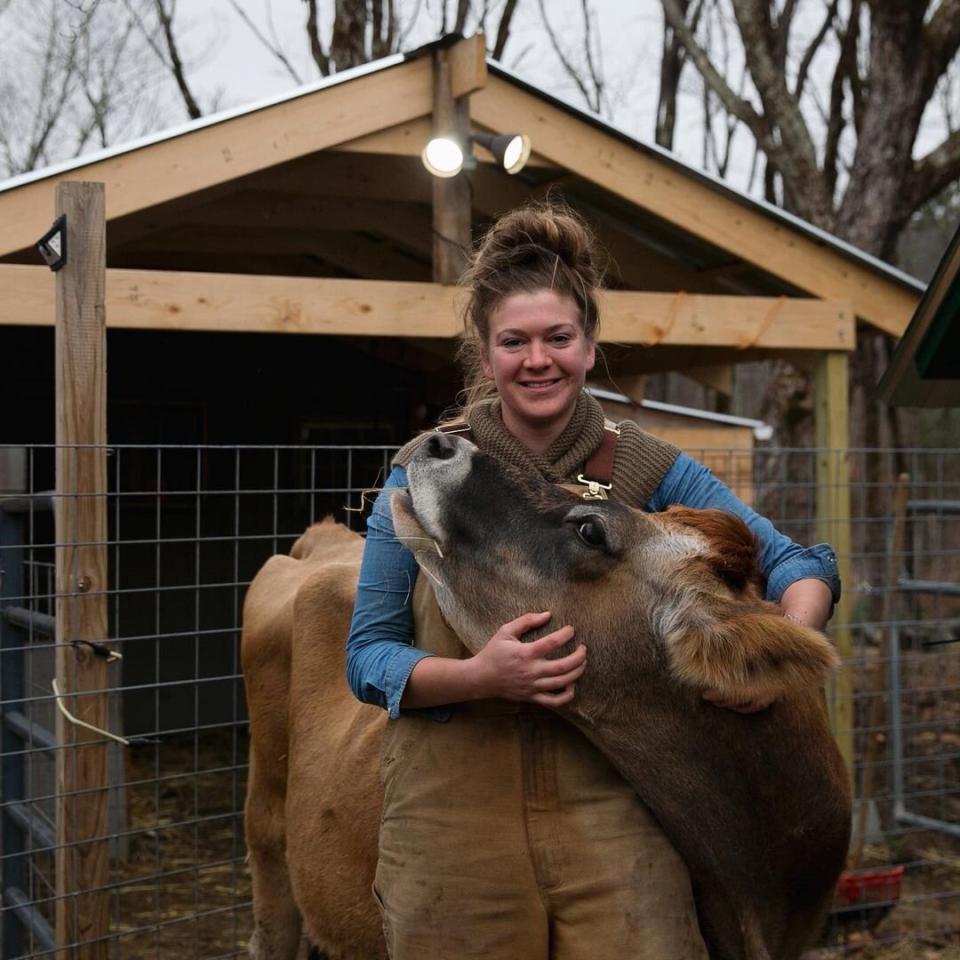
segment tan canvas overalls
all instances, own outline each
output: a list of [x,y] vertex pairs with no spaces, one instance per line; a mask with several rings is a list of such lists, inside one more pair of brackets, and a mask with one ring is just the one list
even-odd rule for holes
[[[387,946],[395,960],[706,960],[686,867],[632,789],[579,731],[546,709],[499,700],[459,704],[446,724],[412,712],[387,725],[382,767],[385,795],[375,889],[382,908]],[[420,577],[413,598],[415,646],[444,657],[466,657],[468,653],[444,621],[427,579]]]

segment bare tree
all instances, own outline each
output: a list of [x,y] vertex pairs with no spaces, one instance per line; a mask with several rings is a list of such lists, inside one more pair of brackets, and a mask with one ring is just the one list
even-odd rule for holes
[[94,143],[101,148],[121,136],[133,137],[156,125],[162,114],[162,89],[165,79],[161,72],[144,68],[144,50],[129,14],[117,5],[90,3],[72,5],[53,0],[8,0],[0,6],[0,170],[7,174],[24,172],[80,152]]
[[[788,62],[799,2],[788,0],[777,13],[766,0],[730,0],[756,100],[735,91],[702,42],[681,0],[661,0],[666,21],[705,83],[727,110],[748,128],[784,186],[784,193],[797,214],[878,256],[889,257],[901,229],[912,213],[960,176],[960,136],[954,133],[916,162],[912,157],[923,114],[960,47],[960,0],[942,0],[936,8],[930,0],[849,0],[842,12],[839,0],[825,3],[820,27],[799,53],[794,70]],[[831,39],[834,60],[827,101],[819,105],[825,130],[819,131],[803,107],[812,63]],[[844,158],[843,139],[853,144],[849,156]]]

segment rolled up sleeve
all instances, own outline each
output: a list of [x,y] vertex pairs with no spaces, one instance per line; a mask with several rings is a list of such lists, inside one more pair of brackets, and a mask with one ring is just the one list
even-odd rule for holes
[[767,599],[779,600],[787,588],[794,582],[804,579],[814,579],[821,580],[830,588],[834,605],[840,599],[841,585],[836,554],[828,543],[820,543],[787,557],[775,566],[767,576]]
[[835,604],[840,596],[841,586],[836,555],[830,545],[822,543],[806,549],[778,531],[768,519],[759,515],[744,503],[706,467],[687,455],[680,454],[647,505],[648,510],[661,511],[674,504],[703,509],[721,509],[741,517],[757,538],[760,546],[759,565],[766,582],[766,599],[778,602],[787,588],[799,579],[819,579],[828,585]]

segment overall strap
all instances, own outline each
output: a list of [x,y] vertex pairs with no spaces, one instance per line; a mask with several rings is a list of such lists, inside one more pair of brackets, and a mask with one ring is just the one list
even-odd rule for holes
[[603,438],[600,445],[584,466],[583,472],[577,476],[578,483],[585,485],[587,490],[581,493],[582,499],[606,499],[606,493],[612,489],[612,479],[617,441],[620,435],[620,431],[616,424],[605,419]]

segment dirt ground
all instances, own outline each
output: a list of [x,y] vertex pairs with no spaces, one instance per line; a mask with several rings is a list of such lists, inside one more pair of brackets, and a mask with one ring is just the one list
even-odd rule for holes
[[127,859],[116,867],[116,889],[113,899],[114,931],[119,935],[111,947],[110,958],[129,960],[177,958],[181,960],[245,956],[251,927],[250,886],[243,842],[242,809],[246,783],[247,738],[219,733],[209,736],[134,749],[128,769],[130,782],[128,812],[131,835]]

